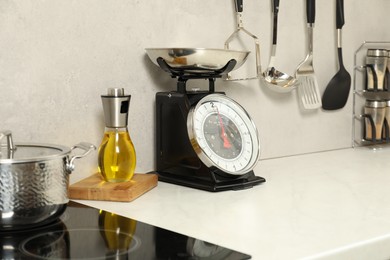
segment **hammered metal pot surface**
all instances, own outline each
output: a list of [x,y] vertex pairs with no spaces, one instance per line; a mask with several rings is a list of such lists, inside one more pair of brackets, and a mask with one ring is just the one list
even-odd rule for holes
[[[96,149],[94,145],[84,142],[79,143],[70,148],[58,145],[42,144],[14,144],[12,137],[12,132],[8,130],[4,131],[0,131],[0,141],[6,137],[7,142],[6,146],[0,144],[0,235],[2,231],[22,229],[43,225],[56,220],[65,211],[68,201],[69,174],[74,170],[74,160],[84,157],[92,151]],[[71,152],[76,149],[84,150],[84,153],[71,155]]]
[[69,172],[66,168],[67,162],[67,156],[53,160],[24,163],[0,164],[0,229],[18,229],[27,226],[42,225],[58,218],[64,211],[69,200],[68,198]]

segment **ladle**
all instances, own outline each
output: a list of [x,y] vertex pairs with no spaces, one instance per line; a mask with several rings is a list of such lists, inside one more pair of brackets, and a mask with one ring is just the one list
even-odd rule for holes
[[344,0],[336,0],[336,19],[337,39],[339,70],[334,76],[328,84],[322,97],[322,108],[325,110],[335,110],[340,109],[345,106],[348,99],[350,89],[351,81],[351,76],[345,68],[343,64],[342,54],[341,35],[341,31],[344,24]]
[[263,72],[263,76],[267,86],[272,90],[283,93],[284,92],[289,92],[295,89],[295,85],[298,81],[293,77],[287,74],[277,70],[274,65],[275,61],[277,41],[277,27],[279,7],[279,0],[272,0],[273,26],[273,40],[271,52],[271,56],[267,70]]

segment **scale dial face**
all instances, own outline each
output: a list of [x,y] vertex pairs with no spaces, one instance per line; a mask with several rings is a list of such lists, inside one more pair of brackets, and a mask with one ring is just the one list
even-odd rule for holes
[[214,166],[226,173],[237,175],[242,175],[253,169],[259,159],[260,147],[257,130],[253,122],[244,108],[233,100],[222,94],[210,94],[201,99],[196,105],[190,109],[187,120],[187,125],[189,137],[192,145],[195,151],[201,160],[206,166],[210,167]]

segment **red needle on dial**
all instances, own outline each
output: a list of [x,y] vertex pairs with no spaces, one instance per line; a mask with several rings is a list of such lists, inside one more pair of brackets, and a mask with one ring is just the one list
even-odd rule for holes
[[223,140],[223,147],[226,148],[231,148],[231,144],[228,139],[226,134],[223,122],[220,114],[218,109],[217,107],[217,112],[219,120],[219,124],[221,128],[221,135],[220,135]]

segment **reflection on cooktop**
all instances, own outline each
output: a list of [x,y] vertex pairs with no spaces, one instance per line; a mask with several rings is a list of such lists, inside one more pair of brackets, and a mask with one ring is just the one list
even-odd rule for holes
[[189,260],[198,259],[202,260],[211,259],[215,260],[222,259],[233,260],[250,259],[249,255],[238,252],[187,236],[152,226],[144,223],[108,212],[96,209],[73,202],[70,202],[65,212],[58,221],[42,227],[24,231],[12,232],[0,232],[0,259],[143,259],[147,260],[156,259],[185,259]]

